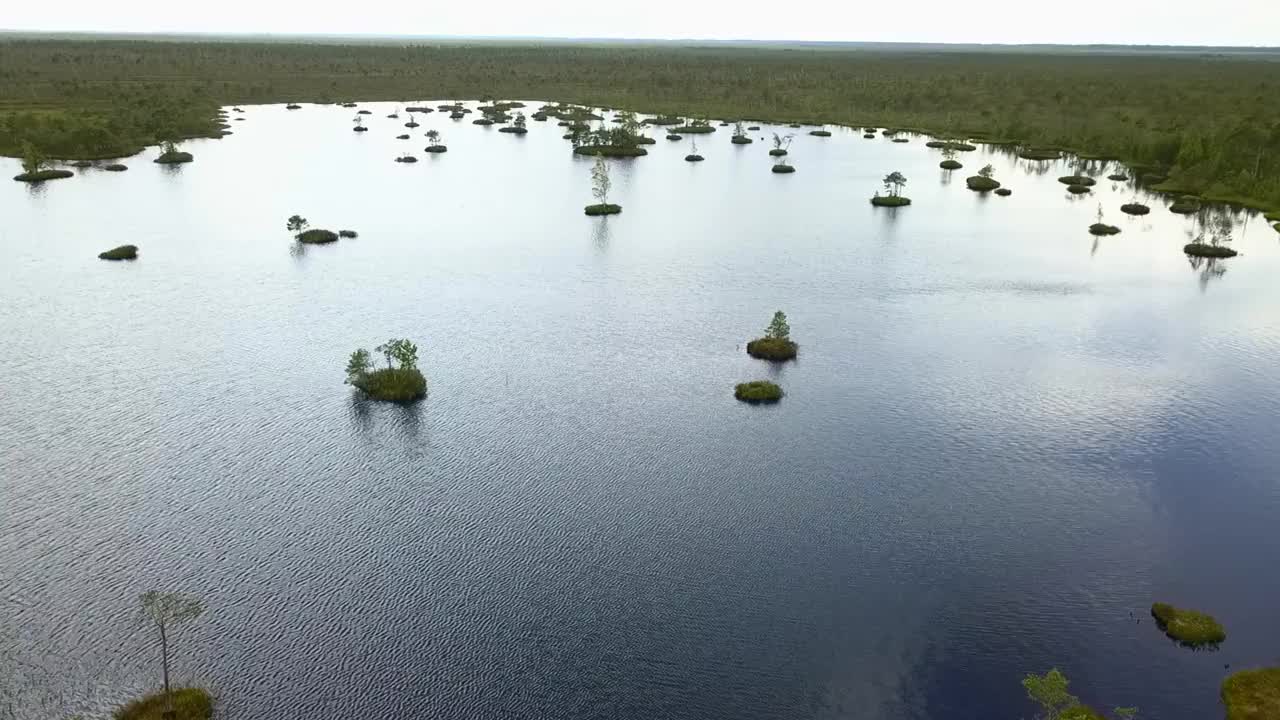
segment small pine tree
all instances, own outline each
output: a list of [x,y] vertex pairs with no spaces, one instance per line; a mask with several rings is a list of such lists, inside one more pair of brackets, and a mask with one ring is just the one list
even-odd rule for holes
[[308,227],[309,223],[304,217],[295,214],[287,219],[287,229],[292,232],[296,233],[300,233]]
[[608,205],[608,196],[611,189],[611,181],[609,167],[602,155],[597,155],[596,160],[591,172],[592,186],[592,194],[598,201],[600,205]]
[[43,169],[47,162],[47,158],[44,153],[32,143],[28,141],[24,141],[21,146],[22,157],[21,164],[25,173],[36,173]]
[[770,339],[781,340],[789,340],[790,328],[785,313],[779,309],[775,313],[765,333],[766,337]]

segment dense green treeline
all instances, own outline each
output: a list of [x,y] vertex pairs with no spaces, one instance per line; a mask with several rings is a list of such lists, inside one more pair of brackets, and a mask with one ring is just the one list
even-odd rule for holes
[[0,40],[0,152],[14,154],[23,136],[44,145],[51,155],[75,155],[77,142],[98,148],[115,140],[129,146],[173,131],[185,136],[217,134],[214,105],[257,102],[504,97],[616,106],[654,113],[915,128],[946,134],[975,135],[1122,159],[1170,179],[1164,188],[1280,208],[1280,58],[1274,55],[1054,54],[716,46],[535,44],[339,45],[243,42],[148,42],[132,40]]

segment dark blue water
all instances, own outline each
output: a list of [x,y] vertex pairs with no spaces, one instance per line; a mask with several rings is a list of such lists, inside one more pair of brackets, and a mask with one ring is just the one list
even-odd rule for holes
[[[1118,213],[1134,190],[1104,180],[1082,201],[1055,182],[1068,163],[1029,163],[986,149],[960,157],[967,169],[947,177],[936,151],[837,129],[834,138],[796,137],[790,176],[770,174],[765,142],[731,147],[727,128],[698,141],[706,163],[683,163],[689,141],[652,145],[649,157],[613,164],[617,218],[585,219],[591,160],[573,157],[552,121],[518,138],[432,114],[406,143],[388,105],[371,105],[370,133],[351,133],[349,109],[250,107],[228,139],[187,143],[197,162],[172,170],[136,156],[122,175],[92,170],[46,186],[1,185],[0,546],[5,652],[48,669],[25,671],[24,701],[62,703],[96,716],[159,683],[155,651],[135,612],[137,593],[154,587],[202,594],[210,610],[177,636],[175,674],[214,689],[227,720],[266,718],[1019,718],[1033,715],[1018,680],[1058,666],[1083,700],[1102,709],[1129,704],[1160,720],[1219,717],[1218,684],[1231,669],[1279,662],[1280,532],[1280,365],[1280,237],[1259,218],[1237,217],[1234,260],[1192,268],[1180,249],[1195,221],[1169,213],[1157,195],[1146,219]],[[365,403],[341,382],[349,351],[403,335],[419,342],[431,396],[410,408]],[[1225,622],[1230,638],[1219,652],[1190,652],[1167,641],[1146,614],[1155,599],[1207,610]],[[781,307],[802,349],[797,363],[772,368],[742,351]],[[328,247],[296,247],[283,226],[290,214],[361,235]],[[891,169],[907,174],[912,207],[889,213],[865,202]],[[773,408],[737,404],[733,384],[775,378],[788,395]],[[963,177],[989,161],[1014,196],[981,198],[964,189]],[[1097,241],[1086,233],[1099,204],[1124,233]],[[141,247],[136,263],[106,263],[93,256],[125,241]],[[422,131],[443,128],[449,153],[428,158]],[[391,162],[403,148],[420,155],[416,166]]]

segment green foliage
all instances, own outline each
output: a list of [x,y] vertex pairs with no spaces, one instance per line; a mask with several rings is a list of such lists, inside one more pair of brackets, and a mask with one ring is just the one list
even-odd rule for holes
[[602,203],[598,204],[589,205],[584,208],[584,213],[588,216],[598,216],[618,214],[622,211],[621,205]]
[[1143,204],[1134,202],[1123,204],[1121,207],[1122,212],[1131,215],[1139,216],[1149,214],[1150,210],[1150,207]]
[[882,181],[884,187],[890,197],[900,197],[902,189],[908,181],[906,177],[899,171],[893,171],[884,177]]
[[971,190],[979,192],[985,192],[997,189],[1001,186],[1001,183],[991,178],[989,173],[983,176],[982,172],[991,169],[989,165],[980,170],[978,175],[972,176],[966,178],[966,186]]
[[286,224],[287,230],[295,234],[300,233],[309,226],[308,220],[299,215],[296,214],[289,217]]
[[1042,676],[1027,674],[1022,681],[1022,685],[1026,691],[1028,697],[1040,706],[1042,720],[1060,720],[1068,709],[1079,706],[1079,700],[1068,692],[1069,681],[1058,669],[1053,668]]
[[391,339],[376,347],[374,351],[383,355],[389,369],[413,370],[417,368],[417,345],[406,339]]
[[790,328],[785,313],[779,309],[774,314],[765,332],[765,337],[769,339],[778,340],[789,340]]
[[98,258],[106,260],[129,260],[136,259],[138,247],[134,245],[122,245],[98,254]]
[[751,403],[773,403],[778,401],[784,396],[781,387],[767,380],[758,380],[739,384],[735,386],[735,397],[741,401]]
[[797,356],[798,346],[795,342],[784,338],[770,338],[766,337],[750,341],[747,345],[747,353],[753,357],[777,362],[781,362],[793,359]]
[[35,174],[42,170],[47,162],[47,156],[41,151],[32,142],[24,140],[21,145],[21,153],[22,151],[21,163],[24,173],[31,174]]
[[1232,674],[1223,681],[1221,688],[1221,697],[1226,709],[1226,720],[1273,720],[1280,717],[1280,667],[1274,667],[1240,671]]
[[989,179],[993,177],[994,173],[994,169],[992,165],[986,165],[978,171],[977,175],[983,178]]
[[[1151,613],[1159,626],[1168,636],[1184,645],[1193,647],[1218,645],[1226,639],[1224,627],[1212,617],[1198,611],[1178,608],[1165,603],[1154,603],[1151,608]],[[1217,245],[1210,245],[1209,247],[1224,249]]]
[[347,378],[346,383],[352,384],[369,374],[373,369],[371,355],[367,350],[360,348],[353,352],[350,357],[346,369]]
[[[210,720],[213,714],[213,699],[208,692],[200,688],[179,688],[172,691],[173,708],[176,714],[175,720]],[[113,714],[113,720],[162,720],[166,704],[164,693],[155,693],[133,701],[116,710]]]

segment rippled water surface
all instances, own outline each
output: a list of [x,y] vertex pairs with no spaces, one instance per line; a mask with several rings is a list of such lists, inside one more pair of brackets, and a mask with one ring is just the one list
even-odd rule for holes
[[[389,104],[369,104],[368,133],[350,132],[351,109],[248,107],[229,138],[186,143],[197,161],[179,169],[152,165],[153,148],[119,174],[91,170],[38,188],[0,182],[0,371],[0,562],[5,646],[54,670],[61,693],[92,714],[159,683],[155,652],[134,611],[136,593],[153,586],[200,593],[211,609],[176,639],[176,675],[214,688],[223,718],[1018,718],[1032,715],[1018,679],[1059,666],[1094,706],[1136,705],[1159,720],[1219,718],[1218,683],[1232,669],[1279,661],[1280,532],[1280,236],[1258,217],[1237,216],[1234,260],[1193,268],[1180,250],[1193,223],[1155,196],[1145,219],[1118,212],[1134,190],[1105,180],[1081,200],[1056,181],[1069,164],[1025,162],[983,146],[949,179],[920,136],[903,145],[837,128],[831,138],[796,136],[791,175],[770,174],[763,128],[753,146],[731,146],[728,127],[698,141],[706,163],[684,163],[690,140],[657,142],[647,158],[612,163],[619,217],[588,219],[590,159],[573,157],[553,120],[519,138],[431,113],[405,142]],[[401,335],[419,341],[431,396],[410,408],[361,402],[341,380],[349,351]],[[1173,646],[1146,618],[1153,599],[1201,608],[1219,616],[1231,637],[1218,653]],[[774,369],[742,351],[779,307],[788,312],[801,359]],[[290,214],[361,235],[330,246],[296,247],[283,225]],[[893,213],[866,203],[887,171],[903,171],[914,205]],[[773,408],[737,404],[733,383],[773,377],[788,395]],[[962,178],[989,161],[1014,195],[1001,199],[967,192]],[[1086,232],[1100,203],[1123,234],[1096,240]],[[128,241],[141,247],[133,263],[99,262],[96,252]],[[423,131],[442,128],[449,153],[427,157]],[[392,162],[406,148],[420,163]]]

